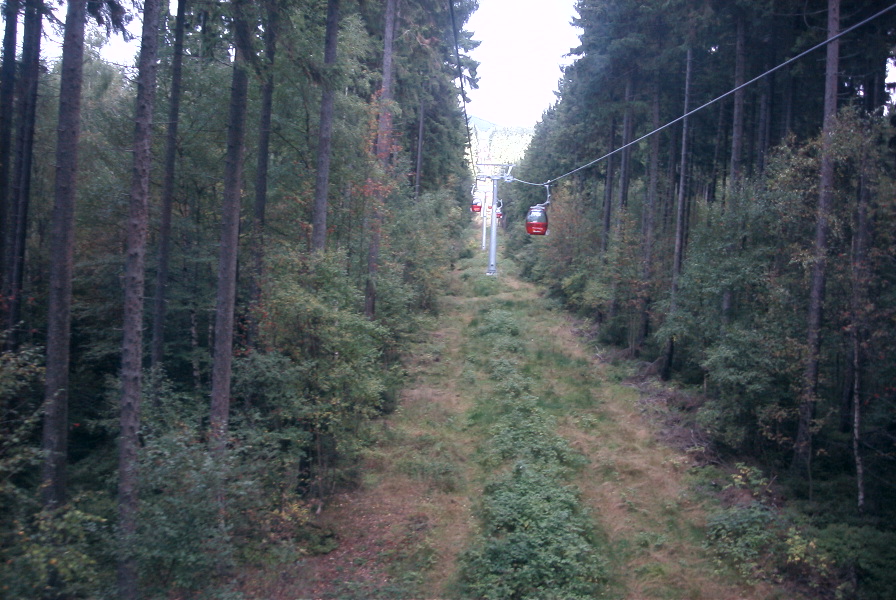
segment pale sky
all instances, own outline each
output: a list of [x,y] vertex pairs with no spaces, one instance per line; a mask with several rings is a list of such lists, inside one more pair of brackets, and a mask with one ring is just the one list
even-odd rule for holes
[[569,24],[575,13],[575,0],[479,0],[479,7],[463,28],[473,32],[473,39],[482,42],[470,55],[481,64],[478,69],[479,89],[467,91],[471,101],[467,106],[467,113],[500,125],[532,127],[541,119],[543,111],[556,102],[555,92],[562,74],[559,66],[571,63],[573,58],[563,56],[579,45],[580,29]]

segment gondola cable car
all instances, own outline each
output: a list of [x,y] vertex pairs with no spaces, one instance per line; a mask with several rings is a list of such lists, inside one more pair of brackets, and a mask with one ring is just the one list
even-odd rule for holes
[[542,204],[537,204],[529,208],[526,218],[525,224],[527,233],[531,235],[546,235],[548,228],[548,222],[547,207],[550,203],[550,189],[548,184],[545,184],[547,195],[546,201]]
[[526,232],[531,235],[545,235],[548,228],[548,221],[547,212],[544,206],[540,205],[536,205],[529,208],[526,218]]
[[471,189],[470,193],[472,197],[470,207],[471,212],[478,213],[482,212],[482,204],[480,200],[475,197],[477,186],[475,182]]

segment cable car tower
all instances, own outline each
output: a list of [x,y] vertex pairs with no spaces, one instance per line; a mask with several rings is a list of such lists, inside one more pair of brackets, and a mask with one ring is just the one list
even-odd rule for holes
[[490,237],[488,245],[489,251],[489,260],[486,275],[497,275],[497,226],[498,214],[503,205],[498,195],[498,184],[499,180],[512,181],[511,172],[515,165],[509,164],[482,163],[477,165],[478,176],[477,181],[492,181],[492,189],[491,198],[487,197],[483,214],[482,249],[485,250],[487,245],[487,230],[490,229]]

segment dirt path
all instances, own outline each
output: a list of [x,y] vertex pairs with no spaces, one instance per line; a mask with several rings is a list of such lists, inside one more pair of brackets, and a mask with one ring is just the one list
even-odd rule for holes
[[746,587],[720,579],[715,565],[702,548],[703,506],[686,481],[693,455],[658,442],[657,422],[647,414],[642,395],[619,368],[603,363],[584,341],[572,319],[539,296],[537,289],[505,273],[485,279],[480,258],[475,258],[451,275],[451,294],[443,299],[437,325],[416,344],[405,364],[409,379],[396,411],[381,423],[377,443],[366,451],[360,489],[334,497],[317,518],[319,528],[332,532],[338,545],[332,552],[302,559],[295,570],[269,579],[263,595],[269,600],[304,598],[457,598],[456,559],[477,529],[475,510],[485,475],[475,455],[483,433],[469,422],[476,399],[486,393],[486,384],[476,370],[478,355],[470,338],[471,322],[483,308],[498,305],[514,312],[525,324],[529,367],[543,401],[558,421],[558,431],[589,461],[575,482],[605,541],[612,580],[603,598],[727,600],[782,597],[772,589]]
[[332,552],[301,561],[302,579],[309,583],[308,598],[409,598],[420,597],[439,598],[449,596],[457,554],[463,549],[474,522],[472,503],[477,494],[472,456],[477,442],[464,427],[472,399],[468,390],[459,385],[465,363],[463,352],[463,333],[471,317],[463,297],[445,297],[436,329],[425,334],[404,362],[409,384],[402,392],[397,410],[381,423],[381,441],[366,452],[362,469],[365,474],[362,489],[341,495],[328,505],[320,517],[320,526],[334,530],[340,546]]

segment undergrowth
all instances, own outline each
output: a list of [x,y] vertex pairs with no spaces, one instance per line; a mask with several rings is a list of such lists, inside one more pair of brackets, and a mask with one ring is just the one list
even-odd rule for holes
[[520,324],[511,312],[493,307],[482,312],[471,325],[481,355],[492,357],[477,364],[492,384],[490,393],[477,401],[479,405],[488,404],[491,409],[475,411],[481,420],[488,416],[487,438],[480,449],[480,461],[484,469],[494,473],[486,482],[478,512],[481,532],[461,557],[459,585],[462,596],[489,599],[567,599],[599,597],[607,579],[607,568],[595,526],[570,479],[573,472],[586,462],[556,431],[555,419],[538,406],[538,398],[532,394],[536,380],[524,374],[520,366],[526,360]]

